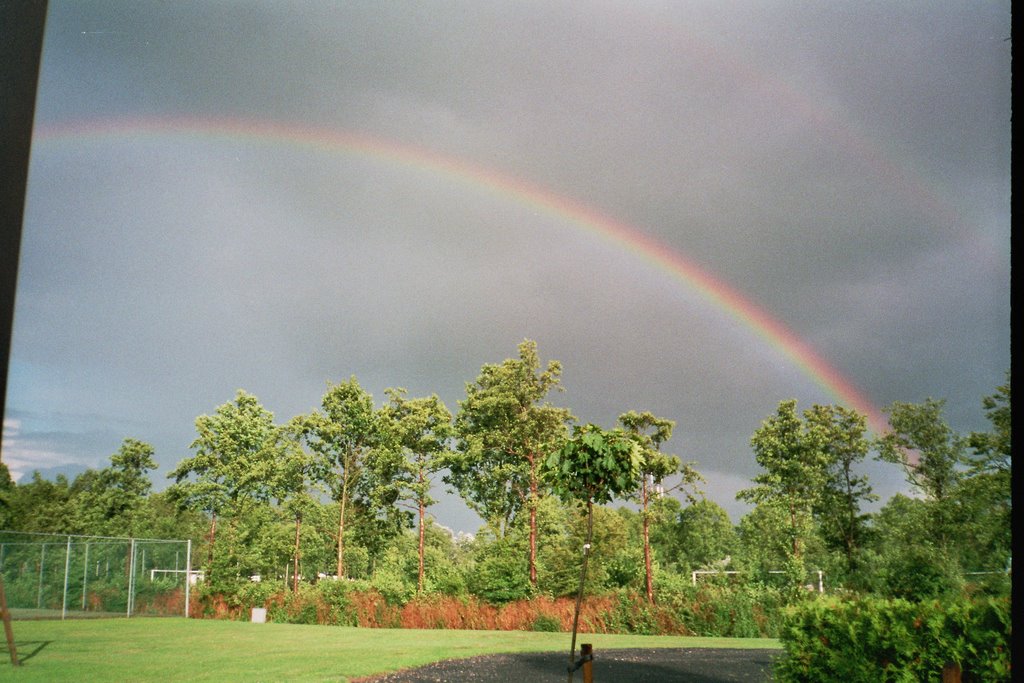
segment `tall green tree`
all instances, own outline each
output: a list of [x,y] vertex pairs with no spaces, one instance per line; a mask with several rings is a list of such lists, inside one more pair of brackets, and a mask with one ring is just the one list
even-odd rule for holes
[[391,402],[382,409],[383,417],[388,423],[398,449],[397,479],[402,490],[401,497],[413,503],[418,521],[418,569],[417,592],[423,592],[425,579],[426,523],[426,509],[437,501],[430,495],[434,476],[444,468],[445,457],[450,451],[450,441],[454,434],[451,414],[436,394],[422,398],[407,398],[405,389],[396,388],[385,390]]
[[827,457],[827,478],[815,511],[824,540],[829,547],[842,552],[847,577],[857,572],[858,555],[869,532],[869,516],[863,512],[863,504],[877,500],[866,475],[858,473],[857,468],[866,459],[871,444],[867,436],[866,417],[854,410],[834,405],[816,405],[804,413],[809,429],[818,431]]
[[[212,578],[218,516],[225,512],[231,514],[232,534],[234,540],[239,515],[253,502],[266,500],[269,494],[266,474],[281,452],[280,428],[274,422],[274,416],[261,405],[256,397],[240,389],[234,400],[217,407],[213,415],[202,415],[196,418],[195,424],[198,435],[191,445],[196,455],[182,460],[168,476],[176,480],[171,489],[172,496],[183,506],[206,511],[210,516],[210,561]],[[233,540],[226,561],[233,562],[235,549]]]
[[676,563],[684,570],[710,569],[714,567],[725,568],[731,561],[738,543],[733,525],[726,511],[719,504],[703,498],[680,510],[675,525]]
[[4,463],[0,460],[0,528],[6,529],[11,528],[11,524],[13,517],[13,498],[16,486],[10,475],[10,471]]
[[280,444],[279,455],[269,466],[266,476],[269,495],[277,504],[282,512],[290,518],[294,525],[294,540],[292,548],[292,590],[297,592],[300,574],[302,525],[304,516],[315,507],[316,503],[310,492],[313,478],[314,460],[302,448],[297,435],[290,424],[288,428],[279,431]]
[[968,439],[974,454],[969,463],[973,472],[995,473],[1008,478],[1011,469],[1012,433],[1011,373],[1007,370],[1005,383],[997,387],[995,393],[983,399],[982,404],[987,418],[991,425],[991,430],[984,432],[973,432]]
[[152,485],[148,472],[157,468],[153,447],[147,443],[131,438],[126,438],[117,452],[110,457],[110,466],[98,471],[90,470],[78,476],[72,483],[72,514],[70,520],[78,533],[134,536],[139,534],[141,521],[137,518],[150,492]]
[[315,471],[320,479],[328,485],[332,498],[339,504],[339,515],[337,545],[337,575],[339,579],[345,577],[345,557],[346,525],[352,513],[351,506],[354,497],[359,494],[368,459],[374,449],[380,447],[385,436],[382,431],[380,417],[374,407],[372,396],[364,390],[353,375],[347,382],[329,386],[322,399],[321,411],[294,418],[293,427],[313,454]]
[[561,363],[552,359],[542,371],[535,341],[525,339],[519,346],[519,357],[496,364],[485,364],[475,382],[467,384],[465,400],[461,401],[455,424],[458,439],[456,452],[446,460],[449,474],[443,479],[458,491],[469,507],[495,528],[497,534],[503,537],[520,511],[525,509],[529,517],[528,570],[531,585],[537,586],[537,505],[543,492],[539,470],[547,455],[559,447],[566,436],[567,426],[573,418],[569,410],[553,406],[546,400],[549,393],[560,388]]
[[19,531],[46,533],[68,533],[68,522],[73,513],[71,487],[65,475],[59,473],[52,482],[43,478],[38,471],[33,471],[28,482],[18,484],[9,495],[10,505],[9,512],[10,528]]
[[828,479],[827,469],[829,461],[824,436],[821,431],[805,424],[796,411],[796,400],[787,400],[779,404],[776,414],[763,421],[751,440],[756,460],[764,471],[752,479],[757,486],[737,492],[737,499],[774,508],[784,515],[789,543],[786,569],[787,577],[792,585],[801,585],[805,579],[805,548],[813,530],[813,511],[820,501],[822,491]]
[[[641,537],[643,550],[645,577],[645,594],[649,603],[654,604],[654,589],[650,532],[650,527],[653,515],[650,506],[652,494],[656,492],[659,497],[676,489],[683,489],[691,502],[698,493],[697,486],[704,478],[688,463],[683,465],[677,456],[661,452],[661,445],[671,438],[675,423],[670,420],[657,417],[649,412],[630,411],[619,416],[619,424],[636,439],[641,448],[642,456],[639,478],[639,490],[636,495],[641,507]],[[681,479],[667,491],[663,485],[666,479],[680,473]]]
[[967,442],[948,425],[943,417],[945,401],[928,398],[923,404],[895,402],[888,408],[889,430],[878,439],[878,459],[900,465],[910,486],[927,501],[932,520],[931,529],[938,546],[947,554],[956,532],[954,525],[955,514],[954,505],[958,488],[965,476]]
[[1012,543],[1011,527],[1012,497],[1011,475],[1012,469],[1012,421],[1010,372],[1006,372],[1006,382],[997,388],[995,394],[983,398],[982,405],[991,426],[990,431],[970,433],[968,440],[971,451],[967,458],[966,477],[961,486],[960,500],[966,540],[964,566],[974,571],[987,571],[1006,567],[1009,561]]

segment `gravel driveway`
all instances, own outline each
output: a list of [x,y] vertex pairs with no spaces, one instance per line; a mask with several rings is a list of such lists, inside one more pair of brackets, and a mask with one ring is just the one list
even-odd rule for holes
[[[666,682],[713,683],[769,681],[772,661],[783,654],[781,650],[759,649],[681,649],[632,649],[596,651],[593,665],[594,680],[599,683],[621,682],[626,683],[659,683]],[[358,679],[358,683],[429,683],[462,681],[564,683],[567,679],[567,653],[542,652],[480,656],[461,660],[448,660],[417,668],[368,678]],[[582,682],[582,672],[577,670],[574,681]]]

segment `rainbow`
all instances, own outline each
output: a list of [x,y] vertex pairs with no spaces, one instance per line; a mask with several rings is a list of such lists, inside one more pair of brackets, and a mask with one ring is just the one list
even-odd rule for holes
[[808,344],[781,322],[726,283],[714,276],[685,255],[632,226],[604,215],[589,206],[502,172],[435,151],[359,133],[301,125],[231,119],[203,119],[148,118],[144,119],[113,119],[59,126],[36,126],[33,142],[44,146],[59,141],[80,141],[94,139],[190,135],[248,142],[284,144],[312,152],[362,156],[426,173],[442,175],[548,214],[637,257],[698,293],[704,299],[738,321],[795,364],[800,371],[842,404],[866,416],[869,428],[878,433],[885,431],[887,420],[868,398]]

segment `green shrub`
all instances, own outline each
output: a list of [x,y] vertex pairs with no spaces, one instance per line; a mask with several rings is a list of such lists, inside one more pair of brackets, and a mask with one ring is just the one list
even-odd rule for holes
[[554,616],[543,614],[538,614],[532,622],[531,630],[537,632],[561,632],[561,623],[560,619]]
[[279,599],[270,601],[268,616],[271,621],[279,623],[306,624],[317,624],[321,603],[321,593],[312,585],[302,583],[297,592],[287,591],[278,594]]
[[775,678],[782,682],[840,680],[848,683],[867,682],[939,680],[944,665],[952,663],[961,666],[964,681],[1010,681],[1010,601],[1002,598],[960,599],[917,603],[899,599],[886,600],[875,598],[851,599],[822,598],[787,608],[779,637],[786,650],[786,656],[776,665]]

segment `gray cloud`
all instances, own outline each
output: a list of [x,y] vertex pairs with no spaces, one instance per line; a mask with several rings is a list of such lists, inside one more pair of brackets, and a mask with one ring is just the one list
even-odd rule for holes
[[[737,516],[734,490],[756,470],[747,441],[782,398],[824,403],[835,399],[750,329],[628,250],[511,196],[413,163],[252,138],[196,134],[195,126],[213,119],[361,133],[457,158],[564,196],[681,252],[790,327],[877,404],[947,396],[950,419],[958,430],[985,428],[979,405],[1009,368],[1009,2],[855,5],[791,3],[407,3],[390,7],[305,3],[300,11],[273,3],[76,4],[51,5],[37,111],[40,126],[58,128],[106,120],[167,120],[164,134],[39,139],[34,149],[12,353],[11,410],[42,415],[87,405],[110,444],[89,451],[111,453],[126,435],[153,441],[165,469],[187,453],[194,419],[246,387],[282,419],[317,406],[326,383],[354,375],[381,400],[386,386],[406,386],[414,395],[438,392],[452,410],[481,365],[511,356],[524,336],[565,365],[565,401],[581,419],[609,424],[625,409],[649,409],[678,421],[675,451],[709,473],[709,492]],[[871,464],[880,489],[896,490],[897,473]],[[443,524],[473,526],[455,502]],[[54,449],[73,460],[71,444]],[[173,135],[176,120],[193,127]]]

